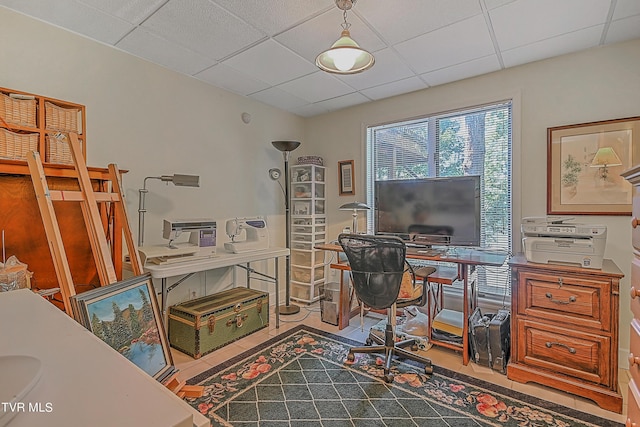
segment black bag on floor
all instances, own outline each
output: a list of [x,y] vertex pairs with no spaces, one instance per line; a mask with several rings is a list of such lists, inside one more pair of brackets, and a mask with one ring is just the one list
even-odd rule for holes
[[489,325],[492,315],[482,315],[480,308],[476,308],[469,319],[469,339],[471,355],[471,359],[477,364],[490,367],[491,365],[489,346]]
[[510,352],[510,311],[499,309],[497,314],[482,314],[480,309],[476,308],[469,319],[469,339],[471,355],[471,359],[480,365],[486,366],[505,374]]
[[510,333],[510,312],[501,308],[491,320],[489,324],[489,346],[491,365],[492,369],[500,372],[506,375],[506,369],[510,353],[510,344],[511,340]]

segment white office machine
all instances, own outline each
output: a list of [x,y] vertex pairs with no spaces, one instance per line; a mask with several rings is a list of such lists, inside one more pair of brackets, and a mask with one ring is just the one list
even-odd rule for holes
[[574,218],[550,217],[533,217],[523,218],[521,227],[523,247],[527,261],[546,264],[552,263],[576,265],[586,268],[601,269],[606,245],[607,229],[606,225],[565,222]]
[[[172,263],[212,257],[216,255],[216,236],[217,228],[216,221],[209,219],[200,219],[181,219],[169,220],[165,219],[163,223],[163,238],[169,240],[169,244],[145,246],[139,248],[142,263],[144,264],[148,261],[158,264]],[[189,241],[184,242],[179,242],[174,241],[183,233],[190,233]]]
[[239,253],[269,248],[269,239],[266,221],[261,215],[256,217],[236,218],[227,220],[226,225],[226,233],[231,238],[231,242],[224,243],[225,249],[234,253]]

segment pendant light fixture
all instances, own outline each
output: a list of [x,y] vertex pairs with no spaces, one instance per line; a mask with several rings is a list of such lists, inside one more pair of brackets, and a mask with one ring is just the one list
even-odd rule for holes
[[375,59],[372,54],[363,49],[351,38],[349,30],[351,24],[347,22],[347,10],[351,10],[357,0],[335,0],[336,6],[343,11],[343,17],[344,21],[342,24],[343,30],[339,39],[327,50],[319,54],[316,58],[316,65],[322,70],[330,73],[341,74],[357,74],[370,68],[374,65]]

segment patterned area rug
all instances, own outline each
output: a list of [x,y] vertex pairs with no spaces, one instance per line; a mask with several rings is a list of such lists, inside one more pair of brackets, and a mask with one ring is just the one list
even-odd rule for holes
[[431,427],[512,426],[524,427],[623,426],[618,423],[587,414],[550,402],[542,400],[435,366],[433,375],[425,375],[422,367],[409,362],[393,361],[394,383],[388,384],[383,381],[382,359],[374,355],[357,355],[353,364],[345,362],[349,347],[362,344],[306,326],[301,325],[189,380],[188,384],[205,385],[204,397],[185,400],[211,419],[213,426],[293,426],[297,427],[316,426],[427,426]]

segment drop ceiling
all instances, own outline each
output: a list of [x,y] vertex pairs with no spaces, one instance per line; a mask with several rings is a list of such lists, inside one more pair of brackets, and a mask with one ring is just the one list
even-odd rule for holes
[[352,36],[362,47],[375,55],[375,66],[361,74],[338,76],[320,71],[315,65],[315,57],[339,38],[343,16],[333,0],[0,0],[2,6],[68,30],[210,84],[302,116],[307,117],[491,72],[538,60],[640,37],[640,0],[358,0],[347,16]]

